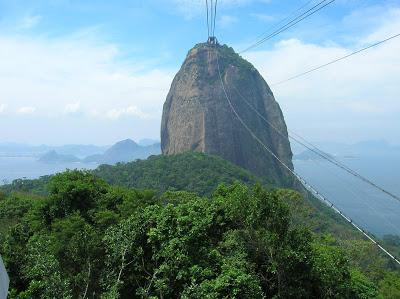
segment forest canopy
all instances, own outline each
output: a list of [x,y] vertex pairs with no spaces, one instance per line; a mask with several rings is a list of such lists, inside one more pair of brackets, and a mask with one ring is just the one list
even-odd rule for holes
[[293,199],[293,190],[266,190],[258,184],[251,187],[238,182],[230,185],[220,185],[207,197],[184,191],[167,191],[163,193],[112,186],[89,172],[69,171],[50,178],[48,196],[31,196],[21,193],[9,194],[0,198],[1,240],[1,251],[11,279],[11,298],[258,298],[376,298],[397,298],[399,277],[395,272],[383,271],[372,271],[369,276],[366,270],[352,263],[345,251],[331,235],[319,237],[303,225],[291,211],[290,203]]

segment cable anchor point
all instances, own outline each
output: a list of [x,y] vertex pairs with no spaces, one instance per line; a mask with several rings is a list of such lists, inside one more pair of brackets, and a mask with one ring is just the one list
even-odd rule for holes
[[209,36],[207,42],[208,44],[213,45],[218,45],[218,41],[216,37],[214,36]]

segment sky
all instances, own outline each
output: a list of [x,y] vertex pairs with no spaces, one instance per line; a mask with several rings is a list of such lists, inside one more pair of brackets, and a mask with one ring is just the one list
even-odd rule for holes
[[[9,142],[36,144],[110,144],[126,138],[137,140],[145,138],[159,139],[162,107],[174,76],[179,69],[189,49],[207,39],[205,1],[197,0],[88,0],[0,0],[0,143]],[[400,0],[337,0],[318,13],[258,47],[243,54],[259,71],[269,84],[282,109],[289,129],[313,142],[325,141],[350,143],[373,139],[384,139],[393,144],[400,144],[400,38],[392,40],[380,46],[319,71],[281,85],[275,83],[400,32]],[[220,42],[231,46],[237,51],[244,49],[262,34],[309,0],[220,0],[216,25],[216,35]]]

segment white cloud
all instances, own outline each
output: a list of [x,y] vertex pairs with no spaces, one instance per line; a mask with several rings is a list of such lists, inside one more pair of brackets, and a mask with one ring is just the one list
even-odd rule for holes
[[[108,143],[110,139],[114,141],[114,136],[141,138],[148,136],[158,136],[162,107],[169,89],[175,70],[154,69],[150,71],[142,71],[144,60],[120,61],[119,49],[115,44],[98,42],[91,30],[55,39],[44,38],[12,37],[0,35],[0,98],[7,99],[11,109],[21,114],[34,113],[40,121],[28,127],[34,132],[40,127],[47,140],[57,140],[61,143],[68,138],[72,142],[79,135],[82,139],[91,137],[94,142]],[[70,116],[79,112],[79,120],[73,119],[76,124],[86,123],[77,132],[66,130],[71,134],[56,135],[50,130],[57,125],[60,131],[65,131],[71,121]],[[113,118],[115,127],[106,134],[97,134],[99,128],[107,118]],[[33,140],[38,137],[29,137],[34,134],[22,129],[23,123],[16,119],[15,131],[26,132],[26,140]],[[0,132],[0,139],[8,137],[8,132]],[[148,125],[149,119],[155,119],[154,124]],[[129,125],[124,122],[132,119],[134,123]],[[141,122],[147,122],[144,126]]]
[[42,18],[40,15],[35,15],[33,16],[27,16],[23,18],[17,26],[18,30],[19,29],[25,30],[30,29],[38,25]]
[[65,109],[65,113],[76,113],[80,110],[81,106],[81,103],[80,102],[76,102],[74,103],[70,103],[66,105],[64,111]]
[[129,106],[126,110],[126,114],[129,115],[136,116],[143,119],[149,118],[149,115],[140,110],[138,107],[134,106]]
[[400,19],[400,8],[396,8],[388,11],[384,14],[384,18],[382,18],[382,25],[376,30],[360,41],[363,43],[372,43],[381,40],[386,37],[397,34],[399,33]]
[[4,104],[0,104],[0,114],[4,113],[6,110],[8,106],[9,105]]
[[36,108],[35,107],[27,106],[23,106],[25,107],[21,107],[17,110],[17,114],[26,115],[33,114],[36,110]]
[[[105,115],[108,118],[114,120],[118,119],[123,116],[132,116],[137,117],[141,119],[145,119],[149,118],[149,115],[140,110],[138,107],[134,106],[130,106],[126,108],[115,109],[111,109],[106,112]],[[100,114],[96,113],[95,115],[97,116]]]
[[276,20],[276,18],[274,16],[266,14],[260,13],[253,13],[250,15],[260,21],[267,23],[270,23]]

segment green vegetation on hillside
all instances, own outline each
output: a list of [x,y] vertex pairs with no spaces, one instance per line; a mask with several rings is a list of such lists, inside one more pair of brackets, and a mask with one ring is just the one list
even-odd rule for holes
[[[273,186],[271,182],[265,178],[258,178],[247,171],[220,157],[193,152],[182,153],[182,154],[167,156],[162,155],[156,156],[151,156],[145,160],[139,160],[127,163],[119,163],[115,165],[102,165],[92,172],[110,184],[131,188],[155,190],[160,193],[170,190],[175,190],[195,192],[201,195],[210,195],[213,190],[217,187],[219,183],[231,184],[238,181],[248,184],[254,184],[258,182],[267,187]],[[0,186],[0,190],[7,194],[18,192],[42,195],[48,194],[48,184],[51,176],[44,176],[38,179],[20,179],[14,180],[10,185]]]
[[195,152],[189,152],[181,154],[168,156],[152,156],[145,160],[140,160],[128,163],[121,163],[114,166],[102,165],[93,172],[112,185],[117,185],[131,188],[146,189],[152,189],[162,192],[169,190],[175,190],[195,192],[202,195],[210,195],[213,190],[217,187],[219,183],[231,184],[236,181],[251,184],[259,182],[266,186],[273,186],[266,179],[258,178],[253,175],[249,172],[219,157]]
[[0,199],[0,214],[3,230],[0,235],[0,249],[11,278],[11,298],[257,298],[393,298],[397,298],[400,278],[397,274],[383,271],[375,281],[365,275],[361,269],[352,265],[345,253],[331,236],[317,237],[300,223],[296,210],[291,212],[289,203],[297,199],[291,190],[274,190],[268,191],[257,185],[251,188],[239,183],[228,186],[221,185],[208,197],[201,197],[193,193],[178,191],[168,191],[159,196],[152,192],[112,186],[88,172],[70,171],[55,176],[50,180],[48,196],[40,197],[19,194],[4,196]]

